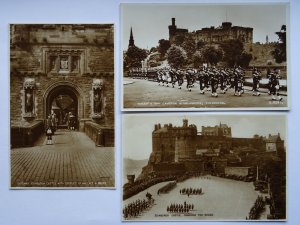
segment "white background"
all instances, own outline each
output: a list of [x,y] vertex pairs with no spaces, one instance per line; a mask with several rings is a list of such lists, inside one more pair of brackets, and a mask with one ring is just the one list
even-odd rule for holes
[[[120,61],[120,30],[119,3],[124,2],[143,2],[141,1],[99,0],[18,0],[0,0],[0,114],[1,118],[0,127],[0,225],[68,225],[121,224],[121,134],[120,89],[121,84]],[[116,108],[116,190],[9,190],[9,184],[10,179],[9,166],[9,59],[9,23],[105,23],[114,21],[116,34],[115,48]],[[300,1],[290,0],[290,7],[290,49],[291,57],[290,70],[290,111],[286,113],[288,117],[288,203],[288,224],[299,224],[300,200],[300,156],[299,152],[300,142],[300,98],[300,78],[300,47],[299,43],[300,39]],[[265,114],[269,112],[255,112],[255,114]],[[201,1],[183,1],[194,3]],[[220,0],[213,2],[224,3]],[[262,2],[257,0],[248,2]],[[163,2],[161,1],[146,1],[150,2]],[[153,221],[146,224],[154,224]],[[234,3],[239,1],[230,0]],[[203,1],[210,4],[210,1]],[[133,223],[138,225],[143,223]],[[218,112],[224,114],[226,112]]]

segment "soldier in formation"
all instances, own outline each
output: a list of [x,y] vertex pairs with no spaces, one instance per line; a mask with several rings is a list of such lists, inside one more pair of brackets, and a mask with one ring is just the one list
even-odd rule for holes
[[260,95],[259,88],[259,82],[261,79],[261,75],[260,70],[259,72],[257,68],[254,68],[252,74],[253,81],[253,85],[252,89],[253,93],[254,96],[258,96]]
[[194,205],[193,204],[189,204],[185,202],[182,204],[172,203],[171,205],[167,206],[167,212],[172,213],[188,213],[192,210],[194,209]]
[[201,195],[202,193],[202,188],[193,188],[189,187],[191,188],[186,188],[180,189],[180,194],[185,195],[189,195],[187,196],[192,195]]
[[147,200],[145,199],[138,199],[135,201],[130,203],[123,208],[123,217],[126,219],[139,216],[140,214],[151,207],[154,203],[154,199],[152,198],[149,199],[147,196]]
[[[184,82],[186,82],[186,88],[190,93],[194,87],[195,83],[199,83],[200,94],[210,93],[212,97],[218,97],[218,94],[225,94],[229,89],[233,89],[234,95],[240,97],[244,94],[245,72],[240,66],[232,68],[218,68],[214,66],[212,67],[203,67],[198,69],[192,68],[183,69],[167,68],[160,69],[156,70],[154,77],[151,75],[151,79],[157,81],[159,86],[164,86],[173,88],[177,85],[178,89],[182,89]],[[281,101],[283,97],[280,97],[279,90],[280,86],[279,82],[280,78],[278,70],[277,70],[267,72],[269,94],[272,95],[272,100],[276,100]],[[259,96],[262,94],[259,90],[260,82],[262,78],[262,74],[257,68],[253,68],[252,73],[252,96]],[[130,75],[134,77],[139,76],[143,78],[148,76],[149,80],[150,75],[146,75],[140,71],[138,75]]]
[[272,100],[276,100],[281,101],[282,99],[282,98],[279,94],[280,86],[279,79],[280,81],[280,76],[278,70],[274,69],[273,72],[271,71],[267,74],[269,80],[268,84],[269,90],[269,94],[272,95]]

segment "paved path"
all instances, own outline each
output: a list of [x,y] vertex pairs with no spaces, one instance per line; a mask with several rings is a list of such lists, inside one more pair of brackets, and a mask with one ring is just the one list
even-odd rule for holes
[[[186,84],[184,82],[182,90],[179,90],[176,85],[175,88],[163,86],[159,86],[157,82],[139,79],[134,79],[124,78],[124,82],[128,85],[123,85],[124,96],[123,100],[125,109],[130,108],[207,108],[242,108],[281,107],[287,107],[287,96],[282,96],[284,101],[272,101],[271,96],[266,93],[268,91],[261,89],[263,93],[259,96],[253,96],[252,94],[251,87],[245,87],[245,92],[242,97],[234,96],[234,92],[233,89],[229,89],[226,94],[221,94],[219,89],[217,98],[211,96],[210,92],[206,92],[204,95],[199,93],[199,84],[195,84],[190,93],[186,88]],[[286,95],[286,92],[282,93]]]
[[11,184],[12,188],[25,187],[55,187],[60,188],[65,187],[69,188],[74,187],[114,187],[114,147],[96,147],[93,141],[82,132],[63,130],[58,130],[53,137],[54,145],[46,145],[46,138],[44,135],[36,144],[36,146],[28,148],[19,148],[11,150]]
[[[173,190],[166,194],[157,195],[157,190],[169,182],[159,183],[123,201],[123,206],[124,206],[138,199],[146,199],[146,193],[148,192],[152,194],[155,200],[155,204],[148,210],[144,212],[136,218],[130,218],[130,220],[245,220],[258,195],[262,195],[255,191],[254,188],[253,183],[233,180],[208,175],[203,177],[191,178],[183,182],[179,182]],[[185,200],[189,204],[194,204],[194,209],[189,213],[184,214],[182,213],[168,213],[166,209],[169,204],[183,204]],[[200,195],[191,195],[189,196],[180,194],[179,190],[183,188],[202,188],[204,194]],[[264,220],[266,219],[266,213],[260,218]]]

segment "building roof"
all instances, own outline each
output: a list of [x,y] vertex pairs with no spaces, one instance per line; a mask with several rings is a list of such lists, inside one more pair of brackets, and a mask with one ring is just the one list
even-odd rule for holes
[[266,138],[266,142],[271,143],[281,141],[280,134],[276,135],[274,135],[268,134],[270,135]]
[[228,128],[228,125],[226,124],[220,124],[220,127],[223,128]]

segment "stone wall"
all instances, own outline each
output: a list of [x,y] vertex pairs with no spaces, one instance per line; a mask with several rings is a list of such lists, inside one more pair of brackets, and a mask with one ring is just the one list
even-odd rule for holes
[[34,144],[38,139],[41,133],[44,132],[44,126],[43,122],[39,121],[37,121],[30,124],[24,123],[26,124],[11,124],[11,140],[14,140],[10,143],[12,148],[21,147],[25,147],[23,146],[30,147],[34,145]]
[[196,143],[197,139],[196,136],[186,136],[184,137],[177,137],[175,143],[175,159],[193,158],[196,156]]
[[232,146],[233,148],[238,147],[251,147],[258,150],[263,151],[265,151],[266,150],[265,145],[265,143],[263,139],[261,138],[232,138]]
[[96,146],[101,147],[105,146],[106,147],[114,147],[114,129],[105,127],[100,125],[93,122],[87,121],[84,125],[84,132],[95,142]]
[[225,167],[225,174],[228,175],[244,176],[250,175],[249,174],[249,167]]
[[196,148],[199,149],[209,149],[211,148],[216,149],[220,147],[228,150],[231,149],[232,145],[232,138],[228,138],[223,136],[204,136],[200,135],[198,136],[197,137]]
[[[152,134],[152,148],[153,156],[156,162],[174,162],[176,157],[175,154],[175,147],[177,142],[177,138],[181,138],[184,137],[191,140],[195,139],[197,135],[197,128],[193,126],[179,127],[173,127],[172,124],[165,124],[162,129],[159,124],[157,124]],[[189,142],[189,146],[188,146],[185,154],[182,149],[181,148],[179,153],[184,155],[186,154],[189,155],[195,145],[195,141],[191,141],[193,142]],[[187,143],[186,141],[183,143]]]
[[272,52],[275,48],[275,44],[273,43],[252,43],[250,44],[246,44],[244,47],[246,52],[252,54],[252,59],[250,63],[249,67],[253,66],[260,67],[271,67],[269,68],[278,67],[282,67],[281,70],[286,70],[285,66],[286,64],[285,62],[281,63],[276,63],[274,58],[272,54]]

